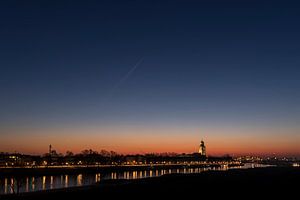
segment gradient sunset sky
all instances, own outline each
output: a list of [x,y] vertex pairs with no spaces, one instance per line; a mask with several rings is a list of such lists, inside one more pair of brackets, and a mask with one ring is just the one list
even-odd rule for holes
[[78,152],[84,149],[113,150],[120,153],[175,152],[191,153],[197,151],[201,139],[206,141],[208,155],[243,154],[300,156],[300,3],[289,1],[241,0],[236,1],[214,0],[199,1],[181,0],[159,0],[139,1],[135,0],[79,1],[62,0],[58,1],[17,1],[0,1],[0,151],[40,154],[47,152],[49,143],[62,154],[67,150]]

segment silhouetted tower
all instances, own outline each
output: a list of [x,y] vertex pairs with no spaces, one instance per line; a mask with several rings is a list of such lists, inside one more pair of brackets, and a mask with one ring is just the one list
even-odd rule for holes
[[202,139],[200,144],[198,153],[203,156],[206,156],[206,147],[203,140]]
[[52,145],[50,143],[49,148],[49,155],[53,154],[52,153]]

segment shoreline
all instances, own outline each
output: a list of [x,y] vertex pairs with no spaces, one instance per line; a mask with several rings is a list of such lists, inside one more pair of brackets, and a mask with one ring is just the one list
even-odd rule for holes
[[[27,177],[28,176],[50,175],[73,174],[79,174],[83,173],[85,174],[102,173],[106,173],[120,171],[137,171],[142,170],[165,169],[188,168],[198,168],[217,167],[221,167],[221,164],[199,164],[181,165],[177,165],[173,164],[165,165],[148,165],[140,166],[142,165],[130,166],[94,166],[88,167],[84,166],[80,167],[56,167],[34,168],[0,168],[0,173],[2,177],[15,176],[24,176],[25,173]],[[244,164],[230,164],[229,167],[242,166]]]

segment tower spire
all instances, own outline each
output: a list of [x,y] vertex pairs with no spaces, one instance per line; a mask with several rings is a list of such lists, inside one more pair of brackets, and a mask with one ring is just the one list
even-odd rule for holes
[[206,156],[206,147],[204,142],[203,139],[202,139],[200,143],[199,149],[198,153],[203,156]]
[[53,154],[52,153],[52,145],[50,143],[49,148],[49,155]]

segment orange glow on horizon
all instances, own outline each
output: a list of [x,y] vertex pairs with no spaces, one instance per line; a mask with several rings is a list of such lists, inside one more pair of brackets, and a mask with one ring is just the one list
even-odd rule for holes
[[[9,133],[3,136],[0,142],[1,147],[0,151],[28,153],[31,154],[42,154],[47,152],[49,143],[53,145],[54,149],[63,154],[67,151],[78,153],[85,149],[91,149],[98,151],[104,149],[110,151],[115,151],[121,154],[134,154],[157,153],[167,152],[184,153],[190,153],[197,152],[201,138],[205,140],[208,155],[216,155],[221,156],[226,154],[233,155],[270,155],[274,153],[277,155],[299,155],[300,149],[299,145],[300,137],[296,133],[292,137],[288,137],[280,132],[272,130],[261,130],[247,129],[243,130],[237,129],[216,129],[211,128],[203,131],[206,135],[198,134],[196,129],[148,129],[137,127],[118,127],[116,128],[90,128],[68,129],[26,130],[18,133],[18,137],[12,137]],[[246,134],[239,134],[242,130]],[[264,131],[264,135],[259,133]],[[293,132],[298,130],[289,130]]]

